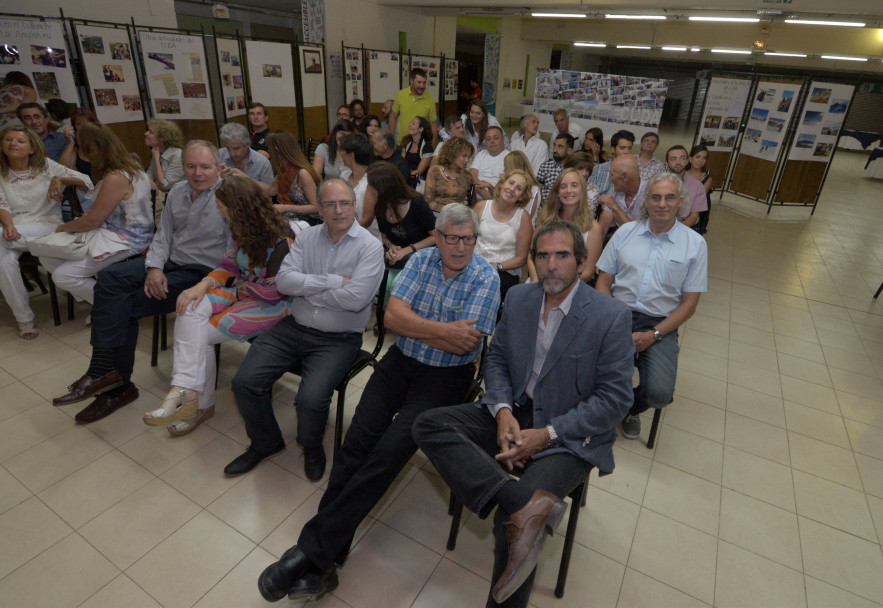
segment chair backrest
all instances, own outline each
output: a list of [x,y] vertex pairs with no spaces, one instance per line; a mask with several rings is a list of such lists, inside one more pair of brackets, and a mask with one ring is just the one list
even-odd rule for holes
[[468,388],[464,403],[476,402],[482,394],[483,372],[483,362],[487,353],[489,338],[485,337],[482,343],[482,348],[478,359],[476,363],[476,373]]
[[376,360],[383,346],[386,330],[384,321],[387,284],[389,267],[385,267],[384,273],[377,293],[376,300],[375,313],[377,325],[377,341],[371,353],[372,358]]
[[315,152],[318,147],[323,141],[320,139],[314,139],[313,137],[309,137],[307,151],[307,159],[310,163],[313,160]]

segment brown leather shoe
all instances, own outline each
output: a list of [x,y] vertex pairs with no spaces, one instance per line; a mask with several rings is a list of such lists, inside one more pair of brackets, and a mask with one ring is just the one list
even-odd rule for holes
[[92,378],[87,375],[84,375],[68,387],[69,393],[53,399],[53,405],[65,405],[75,403],[89,398],[99,393],[119,387],[124,383],[118,371],[114,370],[98,378]]
[[527,505],[509,517],[505,524],[508,542],[508,563],[493,588],[494,602],[503,603],[524,583],[536,565],[547,534],[551,534],[562,518],[566,507],[565,502],[553,494],[543,490],[536,490]]
[[122,407],[133,402],[140,396],[137,388],[133,383],[120,394],[112,397],[106,392],[101,394],[89,405],[74,416],[77,423],[88,423],[96,421],[106,417]]

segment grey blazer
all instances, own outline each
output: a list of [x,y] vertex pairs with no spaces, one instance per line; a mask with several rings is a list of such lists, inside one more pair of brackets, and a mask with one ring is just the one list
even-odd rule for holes
[[[614,465],[612,447],[616,437],[615,427],[625,416],[633,403],[632,379],[635,349],[631,333],[631,313],[626,306],[579,281],[570,310],[562,322],[548,353],[534,389],[533,400],[533,426],[538,429],[552,423],[562,443],[562,448],[542,451],[537,457],[564,452],[569,452],[592,464],[603,473],[612,472]],[[527,397],[525,392],[533,364],[534,350],[544,293],[539,283],[515,286],[508,292],[501,320],[498,324],[484,363],[485,393],[481,404],[524,403]]]

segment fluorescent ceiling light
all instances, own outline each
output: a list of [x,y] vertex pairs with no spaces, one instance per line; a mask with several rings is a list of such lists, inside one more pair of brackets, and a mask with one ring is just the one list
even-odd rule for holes
[[698,47],[691,47],[690,50],[692,52],[699,52],[701,49]]
[[859,57],[836,56],[825,55],[820,56],[824,59],[839,60],[854,61],[865,62],[869,60],[867,58]]
[[711,53],[734,54],[742,54],[746,55],[751,54],[751,51],[745,50],[718,49],[711,49]]
[[563,18],[586,18],[586,14],[576,13],[531,13],[531,17],[540,17]]
[[653,47],[648,46],[626,45],[617,45],[616,48],[619,49],[632,49],[645,50],[649,50]]
[[733,22],[752,23],[756,23],[761,20],[758,18],[726,17],[714,17],[692,16],[688,18],[691,21],[722,22]]
[[687,47],[669,46],[663,46],[660,48],[664,51],[687,51]]
[[866,23],[852,22],[826,21],[794,19],[786,19],[784,23],[794,24],[817,25],[835,26],[858,27],[864,27]]
[[644,20],[666,20],[666,17],[661,15],[636,15],[614,14],[605,14],[605,18],[610,19],[621,19]]
[[574,46],[591,47],[605,48],[607,46],[605,43],[585,42],[573,42]]
[[774,52],[765,52],[764,55],[773,56],[788,57],[792,57],[805,58],[808,56],[805,54],[794,53]]

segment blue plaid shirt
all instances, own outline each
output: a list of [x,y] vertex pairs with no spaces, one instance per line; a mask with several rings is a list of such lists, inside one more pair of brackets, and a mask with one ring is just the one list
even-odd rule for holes
[[[489,263],[474,254],[468,266],[446,282],[442,273],[441,255],[435,246],[420,250],[412,256],[400,274],[391,295],[406,302],[416,314],[428,320],[446,323],[468,319],[479,319],[473,327],[485,335],[490,335],[494,330],[499,302],[499,276]],[[480,348],[464,355],[457,355],[434,348],[419,339],[399,335],[396,342],[403,354],[427,365],[438,367],[455,367],[475,361],[480,353]]]
[[591,175],[588,180],[588,183],[596,185],[599,189],[601,194],[607,194],[610,184],[609,180],[611,161],[608,161],[603,163],[599,164],[594,167]]

